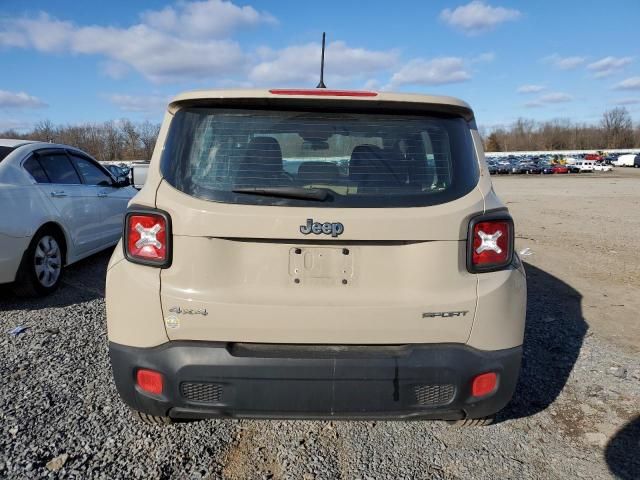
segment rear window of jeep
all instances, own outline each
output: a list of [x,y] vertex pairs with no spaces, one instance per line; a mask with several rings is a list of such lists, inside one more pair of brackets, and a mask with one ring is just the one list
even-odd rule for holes
[[[184,108],[176,113],[169,130],[161,162],[161,170],[167,181],[180,191],[205,200],[239,204],[332,207],[394,207],[435,205],[456,199],[471,191],[478,181],[479,172],[468,123],[463,118],[431,115],[302,111],[201,108]],[[268,193],[286,191],[323,191],[321,198],[309,199],[301,195],[284,196]]]

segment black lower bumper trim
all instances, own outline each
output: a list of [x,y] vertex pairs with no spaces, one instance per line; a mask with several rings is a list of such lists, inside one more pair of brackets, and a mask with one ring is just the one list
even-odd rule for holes
[[[128,405],[147,414],[185,419],[214,417],[249,418],[443,419],[478,418],[494,414],[507,404],[515,390],[522,353],[522,347],[496,351],[481,351],[461,344],[420,344],[384,346],[280,345],[176,341],[151,348],[136,348],[110,343],[109,348],[118,393]],[[152,395],[141,390],[135,383],[136,371],[141,368],[156,370],[164,375],[164,387],[161,395]],[[476,375],[490,371],[498,373],[498,386],[492,394],[482,398],[471,397],[471,382]]]

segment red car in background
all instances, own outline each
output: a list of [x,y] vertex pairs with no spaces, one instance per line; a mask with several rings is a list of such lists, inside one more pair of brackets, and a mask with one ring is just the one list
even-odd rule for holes
[[565,165],[557,164],[552,167],[552,169],[554,174],[565,174],[569,173],[569,168]]

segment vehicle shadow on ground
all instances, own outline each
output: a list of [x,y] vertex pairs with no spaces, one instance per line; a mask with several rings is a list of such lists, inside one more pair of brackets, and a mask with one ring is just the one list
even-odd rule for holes
[[623,480],[636,480],[640,478],[640,416],[637,416],[618,431],[609,441],[606,447],[605,456],[608,466],[612,474]]
[[82,260],[70,266],[65,270],[61,285],[56,292],[48,296],[39,298],[22,298],[15,295],[11,285],[0,285],[0,312],[10,310],[35,310],[46,308],[64,307],[74,304],[85,302],[104,297],[104,290],[107,266],[114,248],[110,248],[106,250]]
[[577,360],[588,328],[582,314],[582,295],[565,282],[530,264],[525,264],[528,290],[527,317],[524,342],[523,360],[518,384],[512,400],[506,408],[498,414],[497,422],[531,416],[544,410],[552,404],[562,391]]

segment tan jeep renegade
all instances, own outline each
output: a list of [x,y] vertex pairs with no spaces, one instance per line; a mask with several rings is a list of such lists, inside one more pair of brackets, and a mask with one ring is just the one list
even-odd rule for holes
[[318,89],[200,91],[180,95],[168,106],[145,186],[128,207],[122,242],[110,261],[107,278],[107,310],[110,354],[117,388],[123,400],[143,419],[152,422],[213,417],[252,417],[440,419],[482,425],[507,404],[515,389],[521,360],[526,298],[525,270],[514,251],[514,221],[493,191],[472,109],[459,99],[434,96]]

